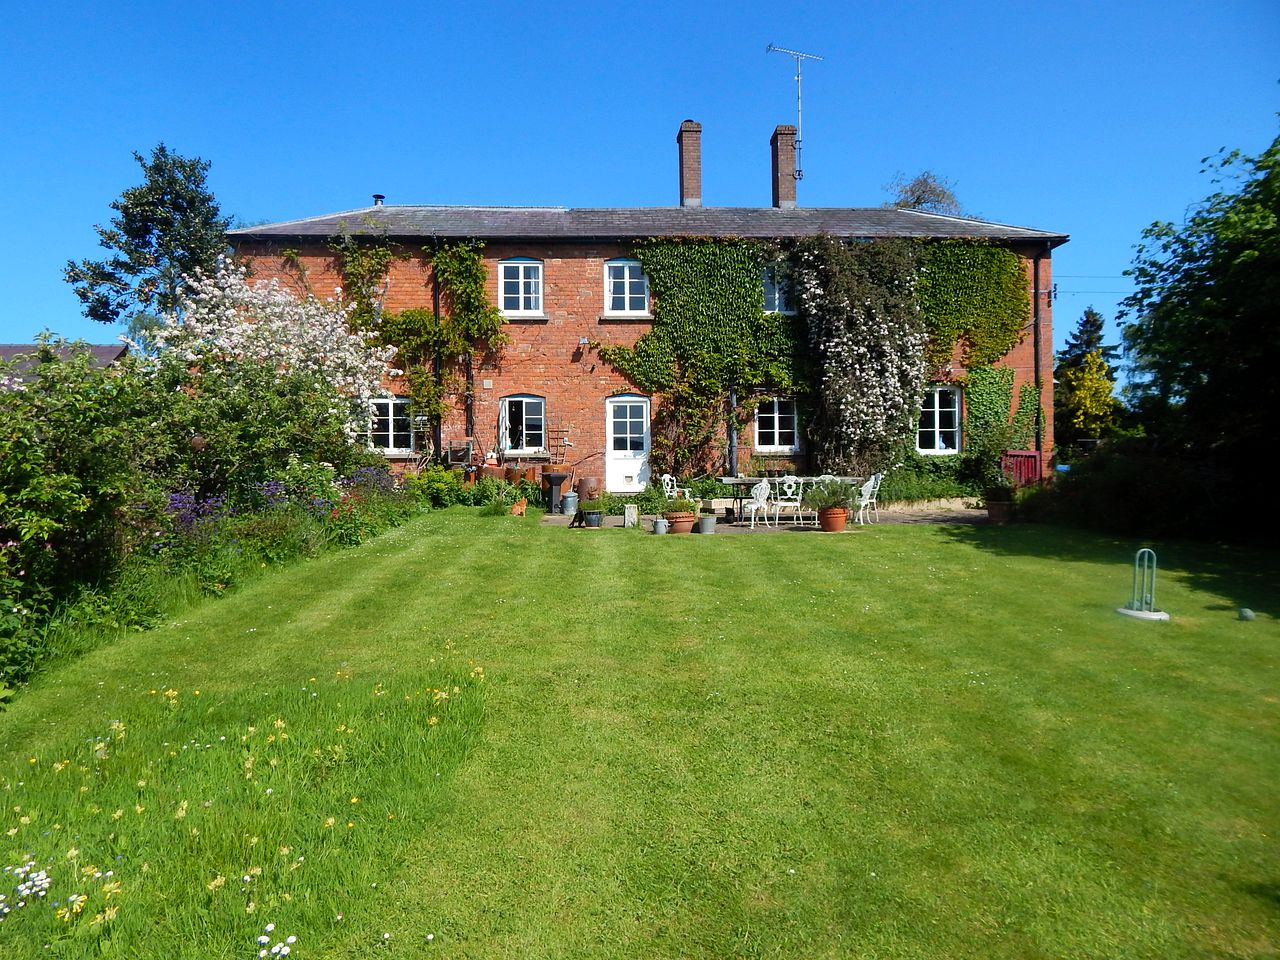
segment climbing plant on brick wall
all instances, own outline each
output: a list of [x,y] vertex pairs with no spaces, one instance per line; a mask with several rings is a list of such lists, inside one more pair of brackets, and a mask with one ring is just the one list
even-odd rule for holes
[[930,336],[926,357],[931,364],[942,365],[950,361],[955,345],[961,345],[961,355],[966,367],[989,365],[1002,357],[1020,341],[1031,314],[1024,263],[1013,251],[990,244],[971,240],[928,241],[920,250],[918,295]]
[[866,475],[884,468],[916,428],[926,368],[924,353],[928,334],[916,295],[916,264],[919,247],[906,240],[881,240],[851,244],[826,236],[803,240],[797,246],[794,265],[799,305],[806,324],[808,353],[814,365],[808,431],[819,469],[836,473]]
[[763,244],[746,240],[681,239],[649,239],[638,244],[635,251],[649,280],[654,314],[653,326],[633,346],[600,344],[599,354],[642,389],[660,396],[653,424],[653,455],[656,467],[682,473],[715,468],[721,451],[720,442],[730,390],[735,391],[740,402],[733,414],[742,426],[762,394],[796,393],[801,382],[796,372],[800,335],[795,317],[764,313],[762,271],[772,252]]

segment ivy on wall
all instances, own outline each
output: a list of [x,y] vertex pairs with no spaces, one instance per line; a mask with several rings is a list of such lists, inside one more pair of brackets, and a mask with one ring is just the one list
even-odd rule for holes
[[1005,449],[1030,449],[1035,443],[1039,397],[1034,383],[1024,383],[1019,390],[1016,411],[1013,406],[1014,370],[981,365],[969,370],[965,388],[966,420],[962,459],[964,463],[962,473],[971,482],[984,489],[1000,482],[1000,455]]
[[344,281],[344,293],[352,305],[351,322],[354,329],[372,329],[378,321],[391,265],[395,260],[403,258],[384,240],[359,242],[354,235],[344,233],[329,245],[338,259],[338,266]]
[[635,252],[649,281],[654,315],[652,327],[633,346],[598,344],[599,355],[642,389],[661,398],[654,415],[652,453],[656,467],[683,474],[715,467],[720,455],[721,434],[730,390],[738,395],[738,408],[730,412],[741,426],[763,395],[798,392],[802,380],[796,373],[801,338],[796,318],[764,312],[762,275],[765,262],[774,258],[770,248],[753,240],[649,239],[638,244]]
[[[977,371],[978,439],[982,438],[987,367],[1019,343],[1031,314],[1023,261],[1012,251],[980,241],[948,240],[912,245],[904,241],[874,241],[852,244],[826,236],[799,242],[786,251],[762,242],[736,239],[650,239],[637,245],[636,253],[650,281],[655,306],[653,327],[634,346],[600,345],[599,354],[643,390],[662,396],[654,421],[654,455],[661,468],[682,472],[711,467],[717,459],[726,398],[732,388],[741,401],[732,414],[742,427],[761,397],[784,392],[807,401],[809,435],[823,467],[863,472],[886,463],[912,429],[927,364],[945,366],[958,343],[965,365]],[[803,319],[763,312],[761,278],[764,263],[783,259],[793,277],[807,279],[809,294],[798,288]],[[1028,384],[1019,399],[1018,434],[1034,433],[1035,388]],[[1009,426],[1010,396],[1002,405],[1003,425]],[[867,412],[866,418],[851,415],[854,406]]]
[[926,357],[933,365],[943,365],[951,359],[954,348],[959,343],[966,367],[990,365],[1003,356],[1019,342],[1030,317],[1030,301],[1023,261],[1009,249],[971,240],[928,241],[921,251],[918,296],[931,335]]
[[487,295],[487,273],[482,254],[483,244],[477,241],[442,242],[424,250],[441,288],[441,314],[438,318],[433,309],[413,308],[396,313],[382,311],[382,299],[392,263],[405,257],[384,239],[358,241],[346,235],[333,245],[342,272],[346,294],[354,305],[352,317],[368,317],[368,327],[377,330],[379,343],[397,347],[395,362],[401,370],[411,403],[411,415],[438,418],[445,415],[454,397],[466,387],[448,368],[457,362],[478,355],[491,355],[510,340],[503,331],[503,318]]

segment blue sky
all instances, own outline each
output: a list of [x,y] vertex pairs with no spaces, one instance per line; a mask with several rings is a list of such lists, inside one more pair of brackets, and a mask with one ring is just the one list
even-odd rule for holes
[[526,3],[232,3],[10,4],[0,42],[0,202],[9,228],[0,235],[0,342],[25,342],[44,329],[109,343],[119,331],[85,320],[61,272],[66,260],[100,256],[92,226],[110,219],[109,203],[141,179],[131,151],[148,152],[157,142],[212,162],[210,184],[225,212],[247,222],[285,220],[364,206],[375,191],[394,203],[613,206],[677,204],[676,129],[685,117],[703,123],[703,197],[707,205],[769,205],[769,135],[776,124],[795,122],[794,61],[764,50],[770,42],[824,56],[805,67],[802,206],[875,206],[894,175],[929,169],[949,180],[967,211],[990,219],[1069,233],[1073,239],[1055,254],[1055,342],[1058,347],[1090,303],[1110,318],[1129,284],[1122,276],[1143,227],[1157,219],[1176,220],[1213,188],[1199,161],[1224,146],[1257,153],[1275,138],[1280,104],[1280,5],[1271,0],[1074,3],[763,3],[530,4]]

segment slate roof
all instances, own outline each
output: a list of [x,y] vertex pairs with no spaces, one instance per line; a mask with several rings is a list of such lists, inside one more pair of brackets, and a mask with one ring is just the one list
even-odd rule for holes
[[332,214],[229,231],[231,239],[303,239],[366,234],[402,240],[420,240],[431,237],[561,241],[612,240],[675,236],[767,238],[791,238],[827,234],[851,238],[978,238],[996,241],[1038,241],[1056,247],[1069,239],[1065,234],[968,218],[893,208],[807,208],[701,207],[593,208],[379,205]]
[[[0,360],[9,361],[20,358],[15,370],[18,380],[29,381],[34,379],[30,371],[39,363],[38,354],[41,348],[39,344],[0,344]],[[127,353],[127,347],[122,344],[100,345],[82,344],[81,347],[91,355],[95,365],[101,367],[110,366]],[[65,359],[77,353],[78,349],[73,345],[53,349],[61,358]]]
[[[120,359],[129,349],[123,344],[84,344],[84,349],[91,354],[96,365],[101,366],[108,366]],[[0,344],[0,360],[9,361],[21,356],[34,356],[40,352],[40,344]],[[81,351],[69,346],[62,348],[55,348],[55,352],[63,359]]]

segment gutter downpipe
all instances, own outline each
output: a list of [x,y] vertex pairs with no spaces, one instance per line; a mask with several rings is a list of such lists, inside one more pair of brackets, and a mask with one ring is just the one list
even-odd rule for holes
[[[432,268],[432,281],[433,313],[438,328],[441,315],[441,299],[440,286],[434,262]],[[442,457],[442,415],[437,415],[433,420],[433,445],[437,457]],[[437,390],[441,385],[443,380],[441,360],[437,353],[432,359],[433,377]]]
[[729,408],[727,448],[728,458],[726,469],[726,476],[736,476],[738,472],[738,442],[736,420],[736,410],[737,404],[736,389],[731,386],[728,398]]
[[1034,379],[1037,391],[1037,402],[1035,426],[1035,442],[1042,477],[1045,466],[1043,461],[1044,447],[1044,420],[1043,373],[1041,356],[1042,340],[1042,320],[1041,299],[1043,295],[1040,270],[1042,258],[1050,253],[1051,247],[1046,240],[1044,250],[1036,253],[1033,260],[1033,329]]

